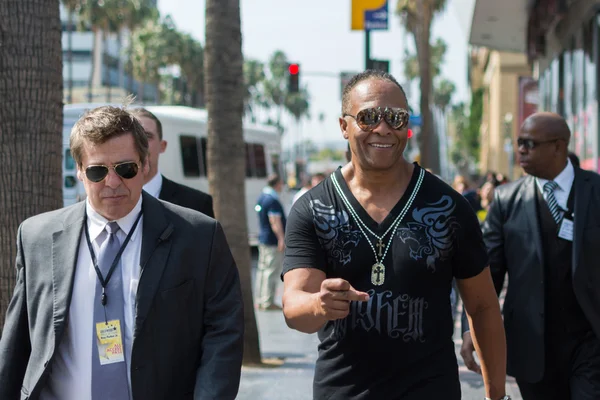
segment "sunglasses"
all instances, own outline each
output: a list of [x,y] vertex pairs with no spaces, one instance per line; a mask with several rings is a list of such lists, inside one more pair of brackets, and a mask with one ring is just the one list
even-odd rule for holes
[[527,150],[531,150],[543,144],[552,143],[560,140],[562,139],[554,139],[543,141],[538,141],[531,139],[522,138],[518,138],[517,140],[517,144],[519,148],[522,146]]
[[88,180],[96,183],[100,182],[105,179],[108,174],[110,169],[114,169],[117,175],[125,179],[131,179],[135,177],[138,173],[139,167],[137,163],[132,161],[128,161],[111,166],[101,165],[93,165],[86,167],[85,174]]
[[355,119],[356,122],[360,129],[364,131],[370,131],[374,129],[384,120],[391,127],[396,130],[398,130],[408,126],[409,118],[409,113],[407,110],[400,108],[393,108],[385,107],[383,110],[380,106],[376,108],[369,108],[359,111],[356,116],[350,114],[344,113],[343,117],[349,116]]

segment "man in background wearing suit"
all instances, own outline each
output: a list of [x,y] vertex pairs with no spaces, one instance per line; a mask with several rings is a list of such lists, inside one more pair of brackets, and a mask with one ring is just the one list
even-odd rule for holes
[[148,137],[150,170],[147,175],[143,189],[147,192],[155,197],[183,207],[194,209],[207,215],[214,218],[213,203],[212,197],[208,194],[198,190],[179,184],[168,179],[158,172],[158,167],[159,155],[165,151],[167,146],[167,141],[163,140],[162,124],[158,118],[151,112],[143,108],[139,108],[132,111],[146,132]]
[[[497,187],[493,201],[483,226],[483,234],[489,253],[492,274],[497,292],[502,290],[506,273],[509,279],[503,311],[507,343],[507,374],[515,377],[524,400],[552,399],[571,400],[600,400],[600,265],[598,258],[600,243],[600,175],[573,166],[568,157],[569,129],[564,119],[554,113],[536,113],[524,121],[517,141],[521,167],[529,175],[515,182]],[[477,370],[470,333],[464,332],[461,353],[469,370]]]
[[71,134],[71,151],[77,164],[79,178],[84,184],[88,200],[68,207],[29,218],[19,226],[17,241],[17,280],[0,343],[0,399],[93,400],[234,399],[238,391],[242,357],[243,311],[238,272],[222,229],[217,221],[196,211],[158,200],[143,191],[144,175],[148,170],[148,140],[143,128],[126,109],[107,106],[91,110],[76,123]]

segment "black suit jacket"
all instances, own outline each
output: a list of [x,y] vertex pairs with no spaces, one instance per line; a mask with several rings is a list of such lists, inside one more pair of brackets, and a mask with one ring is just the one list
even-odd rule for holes
[[163,174],[162,179],[163,179],[162,184],[161,191],[159,195],[159,199],[184,207],[193,209],[202,213],[214,219],[213,202],[212,196],[201,191],[179,184],[168,179]]
[[[198,212],[158,200],[143,191],[143,231],[140,264],[142,269],[137,293],[131,362],[131,387],[134,400],[193,399],[234,399],[238,391],[242,357],[243,309],[238,272],[223,231],[218,222]],[[30,218],[20,225],[17,242],[17,284],[8,310],[3,334],[0,340],[0,400],[37,399],[46,382],[65,331],[69,308],[73,291],[74,277],[85,212],[85,201],[72,206]]]
[[[543,378],[545,345],[544,339],[545,283],[544,260],[537,208],[535,178],[528,176],[515,182],[498,187],[483,227],[483,235],[490,257],[490,267],[496,291],[500,294],[507,272],[509,279],[503,310],[507,344],[507,374],[527,382],[537,382]],[[574,191],[574,236],[572,257],[572,282],[577,299],[596,335],[600,338],[600,258],[600,175],[575,167]],[[463,318],[463,332],[467,329],[465,318]]]

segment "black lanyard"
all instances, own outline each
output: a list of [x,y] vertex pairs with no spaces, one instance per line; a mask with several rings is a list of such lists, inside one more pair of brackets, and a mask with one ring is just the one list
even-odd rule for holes
[[93,265],[102,288],[101,303],[104,307],[107,303],[107,297],[105,290],[115,269],[119,262],[122,254],[130,240],[132,235],[135,230],[143,212],[140,212],[121,247],[114,260],[107,274],[106,278],[104,278],[97,264],[97,260],[90,240],[87,222],[87,213],[84,221],[85,235]]

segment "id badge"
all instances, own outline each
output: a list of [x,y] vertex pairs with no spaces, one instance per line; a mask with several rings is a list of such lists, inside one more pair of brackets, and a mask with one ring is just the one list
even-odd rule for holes
[[562,219],[562,220],[558,234],[558,237],[568,241],[573,241],[573,234],[574,222],[571,220],[566,218],[566,217]]
[[116,363],[124,361],[124,352],[120,320],[111,320],[109,321],[96,323],[96,332],[97,344],[99,355],[100,364],[104,365]]

